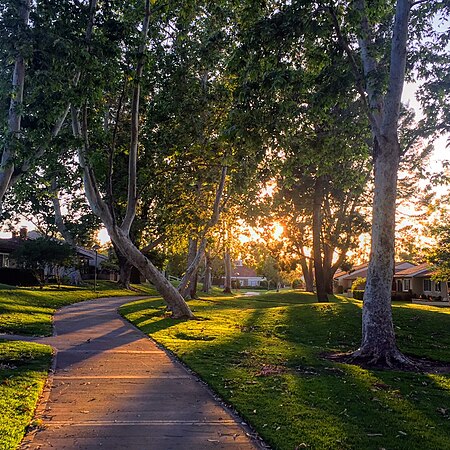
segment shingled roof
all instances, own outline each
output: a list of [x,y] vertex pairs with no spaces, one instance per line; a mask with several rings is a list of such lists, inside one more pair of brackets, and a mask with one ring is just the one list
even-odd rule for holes
[[433,272],[429,264],[425,262],[413,267],[397,272],[395,275],[396,278],[403,278],[421,276],[430,276]]
[[247,278],[258,277],[258,276],[255,270],[246,266],[240,265],[241,266],[236,266],[232,272],[232,278],[236,278],[240,277]]

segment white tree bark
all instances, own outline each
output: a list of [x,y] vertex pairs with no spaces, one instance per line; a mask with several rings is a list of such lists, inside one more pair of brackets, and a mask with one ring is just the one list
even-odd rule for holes
[[[21,122],[22,114],[21,107],[23,103],[23,99],[25,75],[25,61],[22,53],[18,50],[16,55],[13,73],[11,98],[8,116],[8,135],[4,146],[0,163],[0,211],[3,198],[10,184],[15,168],[15,149],[16,141],[21,130]],[[19,19],[25,28],[28,26],[30,11],[30,0],[23,0],[19,12]]]
[[397,188],[397,176],[400,159],[400,148],[397,131],[401,98],[405,75],[408,26],[411,4],[409,0],[397,0],[392,40],[388,89],[385,95],[381,95],[375,84],[377,68],[374,58],[370,55],[370,30],[364,0],[357,0],[357,6],[362,16],[362,26],[363,34],[360,40],[361,55],[364,68],[369,104],[373,114],[369,116],[371,123],[374,140],[373,156],[374,162],[375,188],[373,206],[373,213],[371,255],[364,297],[361,348],[352,356],[374,363],[386,364],[390,366],[398,364],[410,364],[409,360],[401,354],[396,345],[392,318],[391,303],[392,282],[394,270],[395,219]]
[[225,187],[228,167],[223,165],[221,172],[221,177],[217,189],[211,217],[203,230],[203,235],[197,250],[197,254],[183,276],[183,277],[178,289],[184,298],[187,294],[187,290],[192,279],[193,274],[197,271],[200,264],[204,257],[207,242],[206,235],[210,229],[216,225],[220,217],[220,214],[224,207],[226,202],[221,204]]
[[[134,218],[136,205],[134,194],[136,190],[136,167],[134,162],[129,163],[129,191],[133,196],[133,201],[128,206],[126,216],[121,228],[117,225],[106,203],[103,199],[98,188],[94,172],[87,158],[89,151],[89,144],[87,120],[87,107],[82,112],[82,120],[80,124],[79,111],[73,106],[71,110],[73,134],[81,143],[78,154],[80,166],[82,170],[85,193],[93,213],[100,217],[114,243],[122,254],[153,284],[166,302],[171,311],[174,318],[194,318],[191,310],[177,290],[172,286],[152,263],[142,253],[132,242],[129,236],[129,228]],[[144,22],[142,32],[142,43],[146,41],[148,29],[148,23],[150,12],[150,1],[146,0]],[[89,26],[86,35],[88,43],[92,32],[96,1],[92,0]],[[132,140],[131,150],[133,162],[137,157],[137,144],[138,134],[136,134]],[[135,97],[133,102],[135,122],[134,127],[139,121],[139,102]],[[139,89],[135,89],[134,96],[139,94]],[[136,77],[136,84],[140,83],[140,77]],[[139,133],[137,129],[133,128],[132,133]],[[139,69],[141,60],[138,64]]]

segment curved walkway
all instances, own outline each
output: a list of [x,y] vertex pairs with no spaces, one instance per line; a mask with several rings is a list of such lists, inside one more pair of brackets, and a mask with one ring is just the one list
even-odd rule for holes
[[[114,297],[78,303],[59,310],[54,317],[54,336],[46,338],[34,338],[26,340],[52,345],[56,350],[53,372],[36,413],[36,418],[41,424],[38,430],[26,435],[21,445],[25,449],[128,449],[144,450],[189,449],[253,449],[262,448],[259,442],[251,436],[247,427],[217,401],[206,387],[180,364],[170,357],[145,335],[119,316],[117,307],[140,297]],[[21,337],[4,336],[13,340]]]

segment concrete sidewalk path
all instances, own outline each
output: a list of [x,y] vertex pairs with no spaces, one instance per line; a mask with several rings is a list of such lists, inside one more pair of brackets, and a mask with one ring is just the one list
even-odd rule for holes
[[119,316],[116,309],[121,305],[137,299],[137,297],[114,297],[78,303],[59,310],[54,317],[55,336],[31,340],[51,345],[57,350],[54,369],[36,413],[36,419],[43,422],[38,431],[27,434],[22,443],[22,449],[108,449],[144,450],[229,449],[255,449],[262,448],[261,444],[250,436],[249,430],[231,413],[215,400],[208,388],[162,350],[150,339]]

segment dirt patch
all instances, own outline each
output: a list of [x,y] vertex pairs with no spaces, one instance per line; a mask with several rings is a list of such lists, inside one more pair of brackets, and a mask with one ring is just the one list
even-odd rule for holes
[[353,352],[349,352],[347,353],[324,353],[320,356],[329,361],[358,366],[365,369],[378,370],[400,371],[418,373],[445,374],[450,374],[450,362],[437,361],[425,358],[420,358],[409,355],[407,355],[408,359],[413,363],[410,365],[391,367],[385,364],[380,363],[374,364],[367,361],[355,360],[352,358]]

